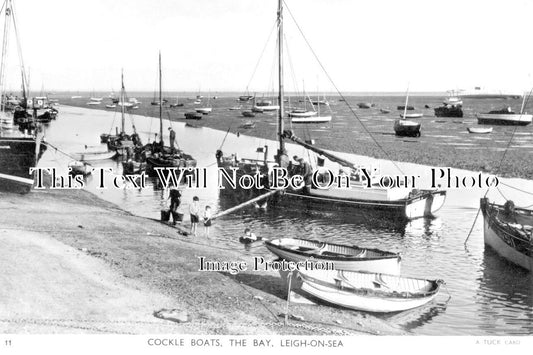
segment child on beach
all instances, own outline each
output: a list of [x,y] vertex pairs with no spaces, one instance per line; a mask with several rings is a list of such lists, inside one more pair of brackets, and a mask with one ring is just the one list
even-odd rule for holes
[[196,236],[197,225],[199,221],[200,206],[199,205],[199,198],[196,196],[193,197],[193,202],[189,207],[190,216],[191,224],[191,229],[190,233],[195,236]]
[[259,238],[252,232],[250,228],[245,228],[244,232],[244,236],[240,237],[239,240],[241,243],[245,244],[249,244],[259,240],[261,240],[261,238]]
[[204,215],[204,228],[206,237],[209,237],[210,227],[212,223],[211,220],[211,208],[210,206],[206,206],[205,208]]

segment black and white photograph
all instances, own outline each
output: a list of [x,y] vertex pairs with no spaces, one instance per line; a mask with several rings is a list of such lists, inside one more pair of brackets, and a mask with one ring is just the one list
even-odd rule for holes
[[212,350],[236,353],[323,352],[355,354],[359,351],[422,353],[434,348],[479,352],[525,354],[533,345],[533,90],[532,1],[386,0],[0,0],[2,43],[0,74],[0,351],[8,354],[124,351],[201,353]]

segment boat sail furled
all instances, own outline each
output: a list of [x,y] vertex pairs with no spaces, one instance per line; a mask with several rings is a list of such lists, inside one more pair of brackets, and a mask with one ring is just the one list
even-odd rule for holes
[[[363,181],[357,181],[358,170],[357,165],[305,142],[294,135],[292,131],[284,131],[284,111],[283,42],[283,2],[279,0],[277,22],[278,26],[278,101],[279,105],[277,126],[278,130],[279,147],[276,156],[276,162],[268,161],[268,153],[266,149],[260,148],[264,155],[264,159],[238,159],[236,155],[225,156],[221,149],[216,152],[217,163],[219,168],[223,169],[231,176],[236,168],[237,177],[254,172],[258,172],[268,179],[269,174],[276,165],[287,169],[289,175],[300,175],[305,182],[305,187],[297,189],[286,189],[282,198],[297,198],[319,203],[323,205],[338,205],[367,209],[378,209],[388,211],[391,218],[410,219],[431,216],[444,204],[446,192],[441,190],[416,190],[402,186],[389,188],[374,186],[368,188]],[[310,182],[310,176],[322,168],[325,159],[340,165],[340,170],[347,175],[351,182],[349,188],[319,188]],[[285,145],[285,140],[290,140],[306,149],[308,157],[315,153],[315,160],[309,163],[305,162],[312,172],[301,173],[290,169],[289,160]],[[267,184],[266,188],[253,192],[258,194],[270,192],[274,187]],[[244,192],[242,197],[250,197],[250,190]],[[237,191],[233,190],[237,196]]]

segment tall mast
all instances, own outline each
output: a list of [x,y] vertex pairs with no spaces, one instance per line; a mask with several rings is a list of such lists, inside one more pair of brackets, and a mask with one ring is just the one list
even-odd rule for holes
[[406,99],[404,109],[403,119],[405,120],[406,118],[407,109],[409,94],[409,82],[408,85],[406,95]]
[[123,69],[121,69],[121,104],[122,102],[121,109],[121,132],[124,133],[125,131],[125,89],[123,77]]
[[163,130],[162,111],[162,85],[161,80],[162,82],[161,63],[161,54],[159,51],[159,108],[160,128],[160,142],[163,142]]
[[284,105],[283,68],[283,17],[282,13],[283,9],[283,0],[278,0],[278,10],[277,14],[278,30],[278,47],[279,75],[279,90],[278,101],[279,105],[278,118],[278,129],[279,147],[277,156],[278,164],[280,163],[280,159],[282,152],[284,149],[284,143],[282,134],[284,129],[283,122]]
[[4,12],[5,16],[3,37],[2,46],[1,62],[0,67],[0,111],[4,111],[6,102],[5,97],[5,69],[7,53],[8,46],[9,30],[11,19],[12,11],[11,6],[11,2],[12,1],[8,0],[4,2],[5,8]]

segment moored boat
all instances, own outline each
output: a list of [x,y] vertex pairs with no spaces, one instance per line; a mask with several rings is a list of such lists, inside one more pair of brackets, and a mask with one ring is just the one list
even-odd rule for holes
[[533,210],[520,208],[515,207],[513,201],[508,201],[503,205],[494,204],[489,202],[487,198],[483,198],[480,202],[484,220],[484,243],[491,248],[502,257],[512,263],[518,265],[527,270],[533,271]]
[[484,124],[507,125],[519,125],[523,126],[531,124],[533,119],[533,115],[529,114],[519,114],[511,112],[505,113],[497,113],[500,111],[493,111],[488,113],[478,113],[476,116],[479,124]]
[[401,259],[399,254],[382,250],[343,245],[306,239],[292,238],[279,238],[265,241],[265,245],[268,250],[279,257],[288,261],[298,262],[311,259],[317,261],[333,262],[336,270],[363,271],[396,275],[400,275]]
[[404,114],[400,114],[400,117],[403,119],[408,119],[421,118],[423,117],[423,113],[408,113]]
[[202,119],[202,114],[197,112],[186,112],[184,115],[186,120],[187,119],[191,119],[198,120]]
[[420,128],[421,130],[421,124],[417,122],[407,120],[399,119],[395,121],[394,128],[395,133],[397,136],[401,136],[418,137],[421,135]]
[[[310,295],[333,305],[351,309],[369,312],[384,313],[404,311],[422,306],[433,300],[437,295],[443,280],[429,280],[374,273],[338,270],[298,270],[293,273],[290,289],[305,296]],[[280,271],[284,279],[286,272]]]
[[461,105],[455,105],[445,104],[443,105],[434,109],[434,113],[436,117],[463,117],[463,113]]
[[117,154],[117,152],[115,151],[107,151],[95,152],[89,151],[91,152],[83,152],[73,153],[72,156],[75,160],[83,162],[92,161],[105,160],[114,158]]
[[467,129],[469,133],[478,134],[487,134],[492,132],[493,131],[493,127],[484,128],[476,127],[468,127]]

